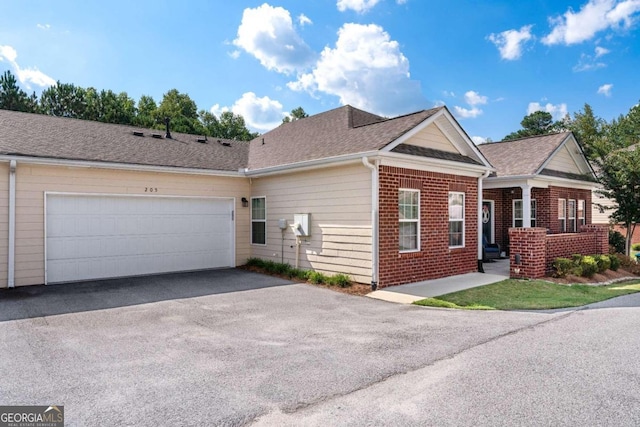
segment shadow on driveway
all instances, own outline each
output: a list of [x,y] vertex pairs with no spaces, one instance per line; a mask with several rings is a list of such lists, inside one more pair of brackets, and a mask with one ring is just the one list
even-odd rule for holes
[[0,290],[0,321],[5,321],[105,309],[179,299],[265,288],[293,284],[289,281],[238,269],[221,269],[204,271],[124,278],[52,285],[27,286]]

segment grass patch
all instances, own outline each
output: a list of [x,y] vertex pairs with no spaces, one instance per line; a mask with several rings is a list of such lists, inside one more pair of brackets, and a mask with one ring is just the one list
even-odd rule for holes
[[640,282],[626,285],[617,284],[604,286],[578,285],[563,285],[537,280],[526,281],[522,280],[508,279],[497,283],[469,289],[440,296],[436,299],[432,298],[415,302],[414,304],[441,307],[475,309],[495,309],[506,310],[549,309],[581,306],[640,291]]

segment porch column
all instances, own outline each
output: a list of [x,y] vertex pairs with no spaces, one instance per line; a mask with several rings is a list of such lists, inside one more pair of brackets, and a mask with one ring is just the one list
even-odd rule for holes
[[523,217],[523,228],[531,228],[531,187],[528,183],[521,186],[522,192]]

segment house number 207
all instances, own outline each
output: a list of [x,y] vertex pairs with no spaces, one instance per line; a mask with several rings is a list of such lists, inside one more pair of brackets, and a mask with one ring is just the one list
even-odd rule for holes
[[145,192],[153,193],[158,192],[158,188],[156,187],[145,187]]

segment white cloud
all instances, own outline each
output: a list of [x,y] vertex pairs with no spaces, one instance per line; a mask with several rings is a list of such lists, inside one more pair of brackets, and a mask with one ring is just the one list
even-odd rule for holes
[[595,60],[598,58],[597,51],[595,56],[585,54],[581,54],[580,58],[577,64],[573,68],[573,72],[580,72],[593,70],[606,67],[607,65],[603,62]]
[[313,59],[314,55],[308,46],[295,31],[290,13],[286,9],[279,7],[272,7],[266,3],[254,9],[248,8],[244,10],[241,24],[238,29],[237,36],[233,43],[258,59],[263,66],[270,70],[275,70],[282,73],[289,73],[306,68]]
[[51,28],[50,24],[41,24],[39,23],[35,26],[40,29],[46,31],[50,29]]
[[296,81],[287,84],[290,89],[298,91],[304,90],[313,95],[319,92],[338,96],[342,105],[349,104],[382,115],[394,115],[424,108],[426,101],[421,92],[420,83],[410,78],[408,59],[402,53],[398,42],[390,39],[389,34],[381,27],[373,24],[365,25],[346,23],[339,29],[335,48],[325,47],[315,67],[311,72],[300,75]]
[[611,95],[611,91],[613,87],[613,84],[605,84],[601,86],[600,86],[597,91],[598,94],[601,94],[607,97],[610,97]]
[[552,114],[553,118],[556,120],[560,120],[564,118],[568,113],[567,109],[567,105],[564,103],[554,105],[550,103],[545,104],[544,106],[537,102],[531,102],[528,106],[527,111],[527,115],[531,114],[537,111],[545,111]]
[[235,50],[227,54],[233,59],[238,59],[241,53],[239,50]]
[[476,107],[472,107],[471,109],[464,108],[459,106],[454,106],[454,109],[457,115],[462,118],[475,118],[482,114],[482,110]]
[[487,142],[487,138],[486,138],[479,136],[472,136],[471,139],[476,145],[482,144]]
[[407,3],[408,0],[396,0],[396,2],[398,5],[402,5]]
[[300,26],[309,25],[313,24],[313,23],[310,18],[303,14],[300,14],[298,17],[298,22]]
[[640,10],[640,0],[590,0],[576,13],[570,8],[561,16],[548,19],[553,29],[550,33],[542,39],[543,43],[549,45],[561,44],[570,45],[580,43],[591,39],[599,32],[611,28],[629,28],[634,22],[637,14]]
[[607,54],[610,53],[610,50],[599,46],[596,46],[595,49],[595,57],[598,58]]
[[478,92],[472,91],[467,91],[464,96],[465,102],[470,105],[472,106],[479,105],[483,105],[487,103],[488,98],[485,96],[481,96]]
[[270,130],[282,123],[282,120],[285,115],[282,104],[276,100],[273,100],[266,96],[259,98],[254,92],[245,92],[240,99],[236,100],[232,107],[221,107],[218,103],[211,107],[210,111],[218,117],[224,112],[230,111],[243,117],[247,126],[253,130],[262,131]]
[[343,12],[349,9],[356,11],[358,13],[365,13],[376,5],[380,0],[337,0],[337,7],[339,11]]
[[529,40],[533,39],[531,32],[532,25],[527,25],[517,30],[509,30],[498,33],[493,33],[488,36],[488,39],[495,44],[499,51],[502,59],[509,60],[515,60],[521,58],[523,46]]
[[443,93],[444,96],[449,97],[455,97],[455,93],[452,91],[450,91],[444,90]]
[[52,86],[56,84],[56,81],[36,68],[22,68],[17,62],[17,52],[13,47],[6,45],[0,45],[0,62],[5,61],[9,63],[17,78],[28,90],[32,89],[32,84],[41,88]]

